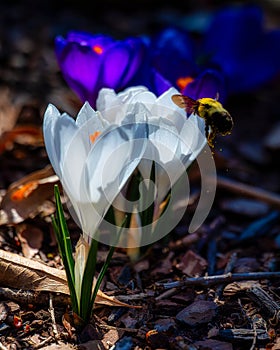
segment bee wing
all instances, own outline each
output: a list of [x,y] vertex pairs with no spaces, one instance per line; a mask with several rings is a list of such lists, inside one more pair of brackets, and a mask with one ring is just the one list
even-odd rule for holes
[[187,96],[177,94],[172,96],[172,100],[175,104],[181,108],[183,108],[186,110],[187,114],[191,114],[195,112],[196,107],[198,106],[198,102],[195,100]]

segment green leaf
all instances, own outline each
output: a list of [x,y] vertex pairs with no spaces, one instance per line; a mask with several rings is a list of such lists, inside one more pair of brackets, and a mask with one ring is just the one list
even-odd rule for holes
[[[150,227],[145,227],[147,226],[151,224],[152,224],[153,220],[154,210],[154,204],[153,200],[154,198],[155,170],[155,162],[153,161],[151,169],[150,178],[150,183],[153,184],[148,187],[147,189],[145,185],[142,186],[142,195],[140,199],[140,209],[139,207],[142,230],[142,237],[147,237],[145,236],[152,233],[150,232],[144,232],[150,229]],[[149,206],[147,204],[151,203]],[[143,211],[143,208],[147,208],[145,209]]]
[[85,321],[88,321],[91,315],[92,306],[91,301],[92,294],[93,284],[96,268],[97,253],[98,247],[98,242],[93,239],[92,240],[83,276],[81,291],[80,310],[79,316]]
[[111,223],[112,226],[115,226],[116,224],[115,216],[114,211],[114,209],[112,205],[111,205],[106,214],[105,215],[104,220],[107,222]]
[[91,299],[89,310],[89,312],[91,312],[93,307],[96,296],[100,287],[102,281],[107,270],[112,257],[115,250],[115,246],[119,240],[120,237],[123,231],[123,229],[127,227],[129,218],[126,216],[119,230],[115,241],[113,246],[110,247],[106,260],[98,276],[96,283]]
[[69,232],[67,226],[63,211],[58,185],[54,185],[54,191],[56,207],[56,216],[52,216],[52,221],[54,229],[57,239],[59,250],[61,255],[65,270],[72,303],[72,307],[74,312],[78,314],[78,306],[75,288],[74,265],[75,264],[73,256],[72,245]]

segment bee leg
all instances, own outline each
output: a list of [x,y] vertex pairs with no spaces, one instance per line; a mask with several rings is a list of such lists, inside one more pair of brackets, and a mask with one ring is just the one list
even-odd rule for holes
[[211,131],[207,138],[208,143],[211,148],[214,148],[214,140],[216,136],[216,132],[215,131]]

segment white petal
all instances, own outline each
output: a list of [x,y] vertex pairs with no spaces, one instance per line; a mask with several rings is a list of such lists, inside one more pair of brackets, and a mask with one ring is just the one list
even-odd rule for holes
[[120,124],[121,120],[124,118],[125,112],[126,107],[125,106],[122,102],[121,100],[112,89],[111,89],[104,88],[100,90],[97,100],[96,104],[99,112],[101,113],[103,119],[107,121],[109,125],[110,124]]
[[154,118],[149,121],[149,141],[141,162],[138,166],[141,173],[144,178],[149,178],[152,164],[152,162],[155,162],[155,179],[157,191],[157,199],[160,203],[164,198],[170,188],[178,178],[185,170],[181,161],[181,156],[179,144],[180,144],[180,139],[176,127],[167,120],[162,118],[158,119]]
[[172,101],[172,96],[177,94],[181,94],[176,89],[172,87],[157,98],[156,103],[156,105],[161,105],[171,109],[180,111],[183,109],[179,107]]
[[163,165],[171,160],[176,152],[178,145],[179,140],[178,133],[176,127],[172,123],[167,120],[162,118],[158,119],[158,120],[154,118],[149,120],[149,139],[157,149],[159,157],[159,160]]
[[143,104],[144,104],[150,111],[152,107],[156,100],[156,97],[152,92],[143,90],[144,91],[140,91],[132,96],[131,97],[129,101],[129,104],[131,104],[139,102]]
[[48,155],[52,165],[55,171],[60,178],[61,176],[61,167],[65,153],[72,138],[76,130],[75,122],[71,117],[66,114],[60,114],[56,107],[50,104],[47,108],[44,116],[43,129],[45,144]]
[[58,175],[58,177],[60,173],[58,156],[56,155],[57,151],[54,146],[54,141],[55,137],[54,132],[54,127],[57,120],[61,115],[57,108],[53,105],[49,104],[46,110],[44,115],[43,128],[44,140],[46,149],[49,156],[49,158],[53,167],[55,171]]
[[[100,123],[102,126],[102,121],[100,118],[100,114],[99,114],[92,108],[88,102],[85,102],[78,114],[76,120],[76,124],[79,128],[80,127],[90,119],[92,118],[96,118],[97,119],[97,123]],[[96,129],[98,129],[97,127]]]
[[138,102],[134,104],[130,104],[127,109],[125,118],[123,119],[121,123],[122,125],[127,124],[140,123],[147,122],[151,116],[150,112],[143,103]]
[[138,86],[134,87],[131,87],[126,89],[118,94],[118,97],[123,104],[130,104],[133,100],[135,96],[144,92],[147,92],[148,90],[146,87],[142,86]]
[[96,104],[97,110],[101,112],[102,113],[106,110],[112,108],[113,106],[120,105],[119,99],[118,99],[117,95],[113,89],[106,88],[102,88],[99,92],[96,102]]
[[[102,218],[115,198],[121,190],[137,166],[140,161],[146,145],[147,131],[147,126],[141,122],[140,124],[126,125],[119,127],[112,127],[105,131],[95,143],[87,159],[83,175],[83,181],[81,184],[82,199],[85,204],[88,213],[87,224],[88,233],[93,233]],[[139,139],[134,139],[136,134]]]
[[172,100],[172,95],[180,93],[174,88],[170,88],[170,89],[161,95],[156,101],[151,111],[153,115],[163,117],[173,122],[176,126],[178,131],[181,129],[187,117],[186,114],[185,110],[177,106]]

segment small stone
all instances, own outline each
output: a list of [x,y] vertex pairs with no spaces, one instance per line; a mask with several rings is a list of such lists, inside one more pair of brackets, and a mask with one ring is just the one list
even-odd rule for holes
[[154,326],[157,331],[160,332],[168,333],[173,331],[176,325],[174,319],[170,318],[166,319],[160,319],[156,321],[155,326]]
[[200,300],[193,303],[187,307],[185,308],[176,315],[176,319],[179,321],[184,323],[190,326],[194,326],[198,324],[207,323],[211,321],[216,314],[217,306],[215,302],[211,301],[208,301]]
[[180,262],[176,266],[176,268],[180,270],[185,274],[189,276],[201,276],[206,269],[207,267],[207,261],[199,255],[192,251],[193,250],[188,250],[182,258]]

